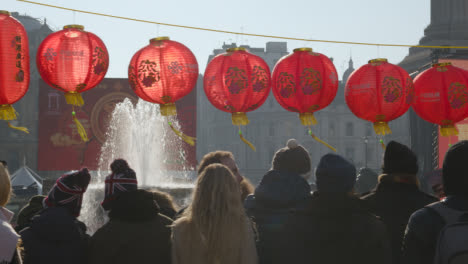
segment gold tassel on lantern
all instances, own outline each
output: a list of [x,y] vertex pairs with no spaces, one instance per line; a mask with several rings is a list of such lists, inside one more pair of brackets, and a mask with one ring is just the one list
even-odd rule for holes
[[24,127],[18,127],[14,126],[9,122],[8,121],[8,126],[13,129],[21,131],[25,133],[29,134],[29,132],[28,128]]
[[160,111],[162,116],[172,116],[177,115],[176,105],[174,103],[170,103],[168,104],[161,104],[160,107]]
[[241,140],[246,144],[254,151],[256,151],[256,149],[254,145],[246,139],[243,136],[241,129],[239,127],[239,133],[238,131]]
[[442,127],[441,125],[440,131],[442,136],[457,136],[459,134],[458,131],[454,125],[443,125]]
[[80,93],[76,92],[67,92],[66,94],[65,92],[65,97],[67,104],[69,104],[75,106],[80,106],[84,105],[84,101]]
[[173,132],[183,140],[183,141],[192,146],[195,146],[195,142],[196,138],[192,137],[189,136],[184,134],[180,131],[175,128],[172,123],[172,122],[169,121],[168,123]]
[[82,125],[79,121],[76,116],[76,112],[74,111],[72,112],[73,120],[77,128],[77,130],[82,140],[85,142],[89,141],[86,131]]
[[247,113],[241,112],[235,112],[237,113],[232,113],[232,124],[238,126],[242,125],[244,126],[249,124],[250,122],[246,114]]
[[25,127],[17,127],[12,125],[9,121],[12,120],[16,120],[17,118],[16,112],[12,105],[0,105],[0,120],[7,120],[8,122],[8,126],[13,129],[21,131],[27,133],[29,133],[29,130]]
[[311,137],[318,142],[324,145],[330,149],[335,152],[337,152],[337,150],[333,147],[324,141],[320,139],[314,134],[310,128],[309,127],[309,131],[308,132]]
[[393,133],[392,132],[387,122],[376,122],[372,125],[374,126],[374,130],[377,135],[381,135],[383,136],[389,134]]
[[302,125],[307,126],[316,125],[317,123],[317,121],[313,114],[308,112],[306,113],[300,113],[299,115]]

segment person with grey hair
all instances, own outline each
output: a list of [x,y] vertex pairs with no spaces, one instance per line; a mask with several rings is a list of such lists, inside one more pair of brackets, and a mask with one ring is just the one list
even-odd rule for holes
[[296,241],[293,239],[285,242],[283,238],[290,232],[285,226],[286,222],[293,216],[293,212],[305,206],[307,199],[311,197],[311,189],[307,181],[311,174],[311,161],[309,152],[294,139],[290,139],[285,147],[278,150],[273,157],[271,170],[267,172],[255,190],[253,195],[248,196],[244,204],[247,212],[248,216],[254,219],[258,232],[258,237],[257,246],[259,258],[259,263],[271,264],[278,263],[287,263],[282,260],[287,260],[289,256],[295,252]]

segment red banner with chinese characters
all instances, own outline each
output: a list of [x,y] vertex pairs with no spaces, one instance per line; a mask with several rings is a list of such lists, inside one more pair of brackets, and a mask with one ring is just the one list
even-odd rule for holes
[[[129,97],[133,102],[137,102],[137,97],[131,89],[127,79],[115,79],[105,79],[95,88],[82,94],[85,104],[79,108],[74,107],[76,114],[86,131],[90,140],[86,142],[82,142],[72,118],[72,106],[67,104],[62,93],[48,86],[44,81],[40,80],[39,105],[39,126],[38,171],[65,171],[77,169],[85,166],[92,170],[97,170],[101,147],[105,140],[106,131],[115,105]],[[191,93],[182,99],[176,102],[178,113],[178,119],[183,133],[196,137],[196,88]],[[181,160],[176,150],[168,154],[167,170],[179,170],[184,167],[195,168],[196,164],[196,149],[184,143],[185,160]]]
[[[456,126],[459,131],[459,136],[451,136],[447,137],[441,136],[439,128],[439,168],[442,168],[444,158],[446,153],[449,148],[449,146],[454,144],[461,140],[468,140],[468,118],[456,124]],[[463,69],[468,71],[468,60],[454,59],[439,59],[439,63],[450,62],[455,66]]]

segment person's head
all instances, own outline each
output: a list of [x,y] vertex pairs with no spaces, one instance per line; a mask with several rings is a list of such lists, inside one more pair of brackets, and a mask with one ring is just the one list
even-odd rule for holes
[[105,182],[105,196],[104,200],[101,204],[106,211],[111,209],[113,201],[121,194],[126,192],[133,191],[137,190],[137,181],[135,172],[131,169],[126,161],[122,159],[117,159],[112,162],[110,166],[112,173],[106,177]]
[[351,193],[353,189],[356,179],[356,170],[354,165],[350,162],[344,158],[338,155],[334,154],[327,154],[322,157],[317,167],[316,172],[316,179],[317,191],[323,193]]
[[418,171],[418,164],[417,157],[411,149],[406,146],[395,141],[391,141],[385,148],[384,160],[382,170],[384,174],[399,174],[416,175]]
[[43,202],[44,208],[55,207],[63,207],[67,209],[74,216],[78,217],[80,214],[83,196],[87,188],[90,181],[91,177],[87,168],[84,168],[79,171],[75,171],[67,174],[62,175],[56,182]]
[[9,172],[2,162],[0,162],[0,207],[4,207],[9,201],[12,190],[11,189],[11,185]]
[[35,195],[37,196],[33,196],[29,201],[28,204],[23,207],[18,214],[17,220],[17,224],[19,229],[20,230],[26,227],[30,226],[33,217],[38,214],[42,209],[43,211],[43,202],[46,197],[47,196],[39,195]]
[[468,151],[468,140],[463,140],[452,146],[447,152],[444,159],[442,173],[443,185],[444,191],[447,196],[454,195],[468,197],[468,175],[467,171]]
[[236,178],[238,182],[242,182],[243,178],[240,173],[236,162],[235,161],[234,156],[231,152],[227,151],[215,151],[207,154],[203,157],[199,165],[198,169],[198,173],[199,175],[203,172],[206,167],[212,164],[222,164],[229,168],[233,174]]
[[255,189],[255,188],[251,182],[248,179],[244,178],[245,179],[241,182],[240,183],[241,197],[241,201],[244,201],[247,197],[249,195],[254,193]]
[[177,212],[178,208],[174,201],[172,196],[169,194],[152,188],[151,192],[153,196],[153,200],[157,203],[160,209],[160,213],[169,217],[173,219],[175,216]]
[[309,153],[303,146],[299,145],[295,139],[289,139],[285,147],[278,150],[274,155],[272,162],[272,169],[280,171],[290,172],[302,175],[306,179],[310,178],[311,168],[311,161]]
[[245,242],[246,236],[246,228],[247,220],[241,200],[239,198],[240,194],[239,185],[232,173],[227,167],[221,164],[211,164],[205,168],[199,176],[194,190],[192,203],[185,212],[183,217],[177,221],[188,221],[191,225],[194,236],[201,235],[205,238],[209,259],[213,260],[216,259],[222,260],[239,252],[231,250],[241,243]]

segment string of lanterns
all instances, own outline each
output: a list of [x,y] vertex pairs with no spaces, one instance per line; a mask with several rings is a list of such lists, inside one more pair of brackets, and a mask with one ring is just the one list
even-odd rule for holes
[[[239,138],[255,151],[255,146],[244,137],[241,128],[249,123],[246,113],[256,110],[266,101],[271,88],[278,103],[287,110],[298,113],[302,124],[308,127],[309,135],[332,150],[337,150],[313,134],[311,127],[317,123],[314,113],[327,107],[336,97],[339,83],[336,69],[329,58],[308,48],[300,48],[279,60],[272,73],[264,60],[242,48],[232,48],[214,58],[207,66],[204,76],[204,91],[211,104],[221,111],[231,113],[232,124],[239,127]],[[405,70],[382,59],[374,59],[351,74],[345,86],[345,99],[350,110],[359,118],[372,122],[377,135],[384,136],[391,133],[388,123],[406,113],[411,106],[421,118],[441,126],[441,136],[457,135],[456,123],[468,117],[468,72],[453,66],[449,63],[437,64],[417,76],[414,82]],[[128,80],[134,92],[143,100],[159,104],[162,116],[167,116],[169,126],[183,141],[195,146],[195,138],[184,134],[173,126],[171,118],[177,114],[175,102],[190,93],[195,86],[198,75],[198,64],[192,52],[182,44],[165,37],[151,39],[149,44],[133,55],[128,70]],[[83,26],[69,25],[62,30],[49,35],[39,46],[36,62],[41,76],[50,86],[65,93],[66,102],[78,108],[84,104],[81,93],[93,88],[103,80],[109,65],[109,57],[105,45],[96,35],[85,31]],[[25,95],[29,82],[29,64],[27,36],[23,26],[6,11],[0,11],[0,56],[3,60],[0,66],[0,119],[9,121],[16,119],[16,113],[11,105]],[[72,115],[83,142],[89,140],[73,109]],[[15,129],[26,130],[9,125]]]

